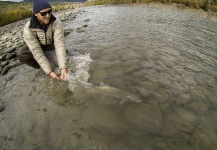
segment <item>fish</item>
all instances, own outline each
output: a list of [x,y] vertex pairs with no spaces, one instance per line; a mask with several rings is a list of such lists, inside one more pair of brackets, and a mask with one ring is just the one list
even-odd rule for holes
[[120,99],[119,105],[120,104],[122,104],[126,102],[141,102],[142,100],[139,96],[123,90],[122,89],[114,88],[116,87],[112,87],[105,85],[107,86],[92,86],[85,89],[87,90],[85,90],[87,94],[95,95],[108,96],[108,97]]

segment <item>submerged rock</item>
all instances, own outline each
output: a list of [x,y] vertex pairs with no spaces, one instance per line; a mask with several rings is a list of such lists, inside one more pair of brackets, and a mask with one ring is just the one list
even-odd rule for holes
[[[196,127],[192,133],[192,138],[191,136],[190,141],[194,147],[194,149],[201,150],[210,150],[217,146],[216,141],[217,136],[216,135],[215,131],[210,130],[208,127],[203,127],[205,128],[200,127]],[[214,139],[216,140],[213,140]]]
[[140,103],[132,103],[126,108],[125,112],[125,116],[129,123],[130,123],[140,130],[152,133],[157,133],[162,129],[163,125],[163,117],[159,108],[148,104]]

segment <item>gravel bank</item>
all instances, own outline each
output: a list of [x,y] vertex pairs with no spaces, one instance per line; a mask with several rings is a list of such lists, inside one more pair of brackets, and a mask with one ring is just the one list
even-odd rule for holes
[[184,4],[178,4],[174,3],[168,4],[157,3],[159,2],[155,3],[141,4],[133,4],[133,6],[138,7],[148,7],[162,9],[167,9],[176,11],[180,11],[190,14],[194,14],[199,16],[200,17],[206,18],[214,21],[217,21],[217,13],[215,12],[209,11],[207,12],[201,9],[190,8],[185,6]]

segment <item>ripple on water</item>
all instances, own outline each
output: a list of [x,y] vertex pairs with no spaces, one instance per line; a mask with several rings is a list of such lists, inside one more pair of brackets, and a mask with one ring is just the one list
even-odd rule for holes
[[[28,113],[29,118],[28,128],[24,128],[26,123],[21,118],[23,122],[19,125],[26,134],[24,139],[33,139],[35,133],[30,130],[39,129],[46,132],[38,134],[39,139],[45,139],[37,143],[24,141],[26,147],[34,145],[54,149],[60,145],[67,149],[104,149],[153,149],[172,150],[177,149],[196,150],[211,150],[217,148],[217,116],[217,78],[216,74],[217,54],[217,23],[213,21],[179,11],[146,7],[100,6],[87,8],[74,19],[64,22],[66,28],[72,29],[72,33],[67,36],[66,41],[67,48],[72,55],[69,62],[69,74],[66,81],[56,81],[44,76],[34,82],[35,87],[29,88],[27,79],[17,80],[16,76],[9,81],[18,84],[11,87],[4,78],[0,78],[0,83],[4,86],[0,88],[5,100],[8,96],[4,88],[8,91],[12,90],[14,95],[17,96],[16,87],[22,87],[22,94],[29,99],[26,103],[30,104],[36,103],[40,104],[41,99],[58,104],[54,112],[50,107],[47,112]],[[38,118],[52,118],[45,123],[36,124],[32,114],[38,115]],[[19,72],[23,72],[24,76],[28,72],[22,66]],[[76,32],[76,28],[82,28],[85,32]],[[35,90],[32,94],[24,93]],[[7,107],[2,113],[8,112]]]
[[[149,132],[155,132],[159,134],[158,138],[168,145],[166,146],[161,145],[166,149],[171,149],[175,148],[175,143],[188,149],[194,149],[189,143],[194,143],[194,139],[198,138],[191,134],[196,125],[205,126],[201,121],[200,117],[201,113],[209,119],[209,109],[215,107],[217,98],[214,92],[216,92],[216,72],[217,54],[215,50],[216,44],[216,23],[196,16],[177,11],[163,10],[151,8],[119,7],[109,7],[99,7],[89,8],[91,15],[85,15],[85,17],[91,18],[86,32],[87,36],[79,35],[75,38],[85,38],[87,46],[93,60],[90,69],[90,77],[89,82],[95,85],[99,85],[101,81],[108,85],[137,95],[142,98],[142,103],[136,107],[132,104],[125,108],[126,112],[126,117],[133,127],[140,128]],[[113,97],[103,97],[102,94],[98,98],[103,102],[98,104],[102,105],[102,103],[109,104],[108,101]],[[149,112],[153,116],[155,111],[162,115],[158,115],[150,117],[148,110],[153,107],[157,109]],[[207,147],[208,143],[213,146],[209,140],[196,148]],[[162,137],[171,137],[176,138],[172,141]],[[153,118],[159,120],[158,124],[151,119]],[[75,47],[81,43],[75,43]],[[117,115],[124,113],[120,111]],[[98,99],[96,95],[94,99]],[[140,142],[136,144],[142,145]],[[154,145],[149,146],[154,148]]]

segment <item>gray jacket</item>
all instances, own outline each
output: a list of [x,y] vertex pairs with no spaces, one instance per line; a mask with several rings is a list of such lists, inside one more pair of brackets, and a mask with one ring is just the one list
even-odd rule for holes
[[31,19],[28,21],[24,27],[23,37],[25,42],[28,46],[34,58],[38,63],[42,69],[46,74],[48,74],[53,71],[48,59],[47,58],[44,53],[42,47],[47,45],[51,45],[54,44],[57,57],[58,65],[60,69],[67,68],[66,63],[66,53],[64,37],[64,30],[61,21],[52,15],[51,18],[49,25],[46,26],[42,29],[39,25],[34,15],[33,15]]

